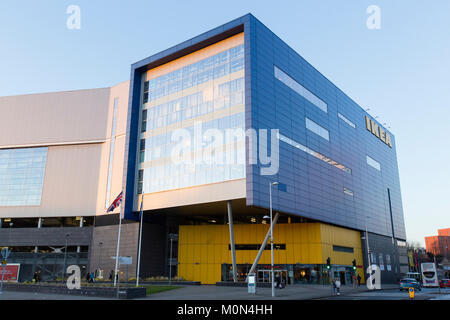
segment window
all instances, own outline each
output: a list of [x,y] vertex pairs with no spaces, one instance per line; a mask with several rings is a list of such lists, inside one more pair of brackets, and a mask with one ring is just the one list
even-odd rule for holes
[[143,104],[147,103],[172,93],[178,92],[224,76],[234,72],[244,69],[244,46],[243,44],[219,53],[215,55],[156,78],[144,83],[143,93]]
[[386,263],[387,271],[391,271],[392,267],[391,266],[391,259],[389,254],[386,254]]
[[143,186],[143,172],[144,174],[143,170],[139,170],[138,173],[138,188],[137,192],[138,194],[142,194]]
[[385,268],[384,267],[383,255],[381,252],[379,255],[379,262],[380,270],[384,271]]
[[141,139],[140,142],[140,162],[144,162],[145,160],[145,141],[146,141],[145,139]]
[[371,264],[377,264],[376,258],[376,254],[373,252],[370,253]]
[[381,167],[380,163],[375,160],[369,156],[366,157],[367,164],[371,166],[379,171],[381,171]]
[[338,117],[350,126],[354,128],[356,128],[356,125],[348,119],[343,115],[340,113],[338,113]]
[[147,103],[149,99],[148,100],[149,96],[149,81],[145,81],[144,83],[143,98],[143,104]]
[[354,249],[351,247],[347,247],[343,246],[333,245],[333,251],[341,252],[352,253],[354,252]]
[[329,141],[329,134],[328,130],[327,130],[308,118],[306,118],[306,128],[325,139],[325,140]]
[[354,195],[353,191],[345,187],[344,188],[344,193],[351,196],[355,196]]
[[406,247],[406,241],[397,240],[397,245],[401,247]]
[[144,132],[146,132],[147,122],[147,109],[146,109],[144,111],[143,109],[142,115],[141,130],[142,134]]
[[279,140],[284,142],[290,145],[311,155],[314,157],[327,163],[347,173],[352,174],[352,170],[337,162],[311,149],[285,136],[281,134],[278,134],[278,136]]
[[296,81],[287,74],[278,68],[279,67],[274,66],[274,76],[279,80],[306,99],[327,114],[327,105],[326,103]]
[[[235,244],[235,250],[260,250],[261,246],[261,244]],[[286,250],[286,244],[274,244],[276,243],[273,244],[274,250]],[[268,243],[264,249],[265,250],[270,250],[271,248],[269,244]],[[228,245],[228,249],[231,250],[231,245]]]
[[48,147],[30,148],[6,149],[0,150],[0,206],[35,206],[40,205],[42,193],[47,155]]

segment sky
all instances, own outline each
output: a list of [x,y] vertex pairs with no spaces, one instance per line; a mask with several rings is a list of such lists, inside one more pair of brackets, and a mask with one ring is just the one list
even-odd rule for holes
[[[129,79],[131,64],[135,62],[250,12],[261,21],[343,91],[364,108],[370,108],[369,113],[390,128],[396,138],[403,206],[408,240],[424,243],[424,237],[437,234],[437,229],[450,227],[450,165],[445,161],[450,161],[450,0],[425,1],[419,0],[341,0],[249,1],[245,0],[209,1],[99,0],[52,0],[4,1],[0,1],[0,96],[90,88],[107,87]],[[65,12],[71,4],[80,7],[80,29],[68,29],[67,22],[71,15]],[[365,23],[371,15],[366,12],[371,4],[380,8],[380,29],[369,29]]]

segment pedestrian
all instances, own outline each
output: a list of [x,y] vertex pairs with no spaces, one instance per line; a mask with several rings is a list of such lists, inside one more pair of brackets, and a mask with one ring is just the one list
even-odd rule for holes
[[36,283],[37,283],[37,271],[35,271],[33,275],[33,282]]
[[359,287],[361,283],[361,278],[359,274],[358,274],[357,278],[358,286]]
[[109,280],[112,281],[113,279],[113,271],[112,269],[109,275]]
[[41,279],[41,272],[39,269],[36,274],[36,282],[39,283],[40,283]]
[[86,276],[86,280],[89,284],[90,280],[90,272],[87,272]]
[[275,278],[275,286],[276,288],[280,288],[280,278],[281,277],[277,276]]
[[336,287],[337,295],[340,295],[340,289],[341,283],[339,279],[336,279],[335,283]]
[[91,271],[88,275],[88,283],[93,283],[94,281],[94,273],[92,272]]
[[335,295],[336,289],[336,284],[335,279],[332,279],[332,284],[331,282],[332,286],[332,295]]

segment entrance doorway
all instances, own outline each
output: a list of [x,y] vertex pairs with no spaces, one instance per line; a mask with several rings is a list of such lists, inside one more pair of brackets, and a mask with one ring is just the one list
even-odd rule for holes
[[[271,270],[258,270],[257,275],[257,282],[267,282],[267,283],[271,282]],[[285,270],[274,270],[274,275],[275,279],[280,278],[280,280],[286,284],[288,284],[288,274],[287,270],[283,269]]]

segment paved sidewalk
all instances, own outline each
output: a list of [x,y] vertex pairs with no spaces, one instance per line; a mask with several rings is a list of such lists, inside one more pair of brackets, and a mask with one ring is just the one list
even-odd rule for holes
[[0,296],[0,301],[11,300],[108,300],[108,298],[92,297],[71,295],[59,294],[41,293],[25,292],[4,290]]
[[[248,293],[246,287],[221,287],[212,285],[197,286],[185,287],[148,296],[141,299],[160,300],[247,300],[261,300],[272,299],[271,294],[271,288],[257,288],[257,293],[254,295]],[[328,297],[332,296],[331,287],[322,285],[290,285],[283,289],[277,289],[275,299],[286,300],[295,300],[316,299]],[[354,288],[350,286],[343,286],[341,289],[341,296],[369,291],[365,285],[358,288]],[[399,288],[397,285],[391,286],[386,285],[385,289]]]
[[[256,296],[247,292],[247,287],[223,287],[212,285],[203,285],[201,286],[185,286],[177,289],[154,294],[150,295],[145,298],[135,300],[271,300],[271,288],[257,288]],[[370,293],[366,286],[362,286],[356,289],[350,286],[345,286],[341,287],[341,294],[339,297],[331,295],[331,287],[320,285],[290,285],[283,289],[277,289],[275,299],[284,300],[302,300],[328,298],[340,298],[351,297],[359,294]],[[2,295],[0,295],[0,301],[3,300],[107,300],[107,298],[92,297],[68,295],[25,292],[19,292],[4,290]],[[387,285],[382,287],[386,290],[398,289],[398,285],[389,286]]]

